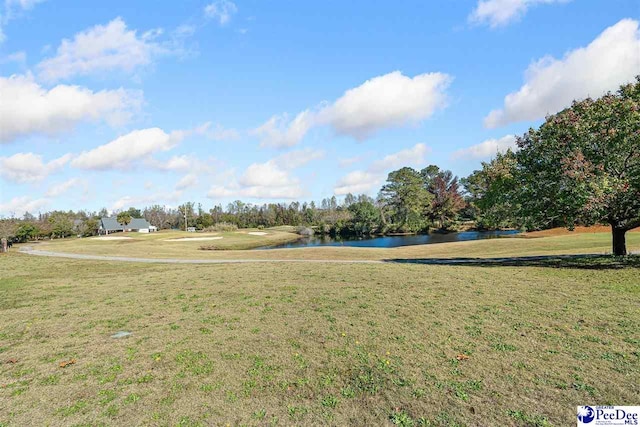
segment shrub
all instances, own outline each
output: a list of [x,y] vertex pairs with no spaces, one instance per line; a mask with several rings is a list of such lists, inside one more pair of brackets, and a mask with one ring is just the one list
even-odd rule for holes
[[227,232],[234,231],[238,230],[238,226],[236,224],[225,222],[219,222],[210,227],[206,227],[203,231],[210,232]]
[[296,229],[296,233],[302,236],[311,236],[314,234],[314,230],[308,227],[301,226]]

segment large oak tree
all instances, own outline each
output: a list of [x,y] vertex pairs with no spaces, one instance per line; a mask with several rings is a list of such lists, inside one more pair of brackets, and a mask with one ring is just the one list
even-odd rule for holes
[[560,224],[570,228],[578,224],[590,225],[598,223],[611,224],[613,239],[613,251],[615,255],[626,255],[625,232],[640,225],[640,76],[636,82],[624,85],[615,93],[609,93],[595,100],[589,98],[576,102],[569,108],[547,118],[544,124],[537,130],[532,129],[518,140],[517,166],[514,174],[521,216],[528,216],[542,224]]

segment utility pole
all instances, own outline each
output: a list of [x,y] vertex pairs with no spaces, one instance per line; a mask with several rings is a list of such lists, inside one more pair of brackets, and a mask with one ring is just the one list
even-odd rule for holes
[[185,227],[185,231],[186,233],[188,227],[187,220],[188,222],[187,215],[187,205],[184,205],[183,211],[184,215]]

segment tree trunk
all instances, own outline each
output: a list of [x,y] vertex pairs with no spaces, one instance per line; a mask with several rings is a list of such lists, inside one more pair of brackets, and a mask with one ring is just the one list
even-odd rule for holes
[[626,242],[625,234],[627,230],[625,229],[616,228],[612,223],[613,247],[613,252],[615,256],[623,256],[627,255]]

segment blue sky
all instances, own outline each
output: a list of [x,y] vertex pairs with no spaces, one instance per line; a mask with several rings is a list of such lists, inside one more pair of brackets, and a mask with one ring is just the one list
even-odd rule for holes
[[231,0],[167,2],[120,1],[96,2],[5,0],[0,6],[0,216],[58,209],[118,209],[156,204],[175,206],[186,201],[200,202],[206,208],[238,199],[254,203],[314,200],[349,192],[375,195],[389,171],[405,165],[421,168],[434,163],[464,177],[497,152],[513,146],[514,138],[577,98],[601,95],[640,74],[640,4],[635,0],[482,0],[446,2],[405,1],[392,3],[372,1],[276,2]]

